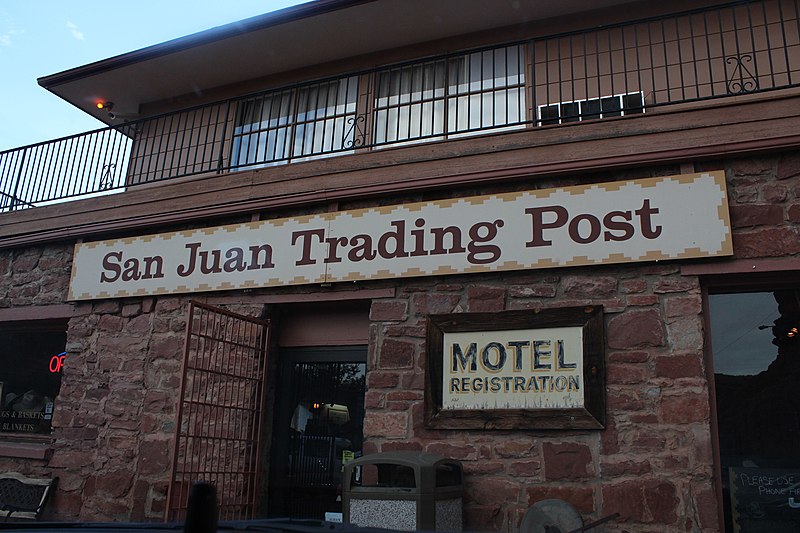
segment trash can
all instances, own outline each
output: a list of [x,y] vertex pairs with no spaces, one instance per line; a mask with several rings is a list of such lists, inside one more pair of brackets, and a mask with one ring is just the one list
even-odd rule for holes
[[438,531],[462,531],[463,484],[462,467],[459,461],[432,454],[413,452],[387,452],[365,456],[347,463],[344,471],[343,510],[343,522],[364,527],[377,527],[407,531],[421,530]]

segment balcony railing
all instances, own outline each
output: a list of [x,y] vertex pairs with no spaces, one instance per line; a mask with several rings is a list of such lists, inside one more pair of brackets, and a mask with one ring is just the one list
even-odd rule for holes
[[762,0],[682,13],[433,58],[253,94],[0,153],[0,213],[76,198],[110,193],[143,184],[192,175],[229,172],[393,146],[493,132],[643,113],[664,106],[800,86],[800,0]]

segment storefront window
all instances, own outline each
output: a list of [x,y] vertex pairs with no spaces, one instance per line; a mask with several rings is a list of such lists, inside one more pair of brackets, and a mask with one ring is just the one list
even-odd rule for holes
[[800,397],[797,392],[800,375],[800,288],[762,292],[718,294],[709,296],[720,459],[726,530],[733,532],[766,532],[775,533],[800,531]]
[[60,390],[62,369],[66,361],[65,347],[66,341],[66,325],[50,323],[41,325],[29,324],[8,324],[0,325],[0,350],[2,365],[0,376],[0,432],[20,434],[49,434],[56,398]]

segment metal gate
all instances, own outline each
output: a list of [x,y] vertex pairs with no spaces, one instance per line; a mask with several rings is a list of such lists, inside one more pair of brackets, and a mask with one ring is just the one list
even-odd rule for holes
[[165,520],[173,521],[184,520],[191,484],[201,480],[216,485],[220,519],[245,519],[254,517],[260,493],[261,440],[265,393],[269,321],[256,319],[192,301],[187,324],[183,367],[173,459]]

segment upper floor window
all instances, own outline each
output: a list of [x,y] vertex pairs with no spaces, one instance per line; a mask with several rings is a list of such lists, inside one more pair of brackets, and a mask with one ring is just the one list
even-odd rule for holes
[[239,102],[233,137],[231,162],[233,166],[283,162],[299,160],[349,149],[355,147],[354,130],[358,89],[358,76],[351,76],[294,88],[266,93]]
[[402,142],[463,134],[489,128],[519,125],[525,122],[525,63],[523,46],[515,45],[380,70],[377,74],[373,114],[373,143],[378,144]]

